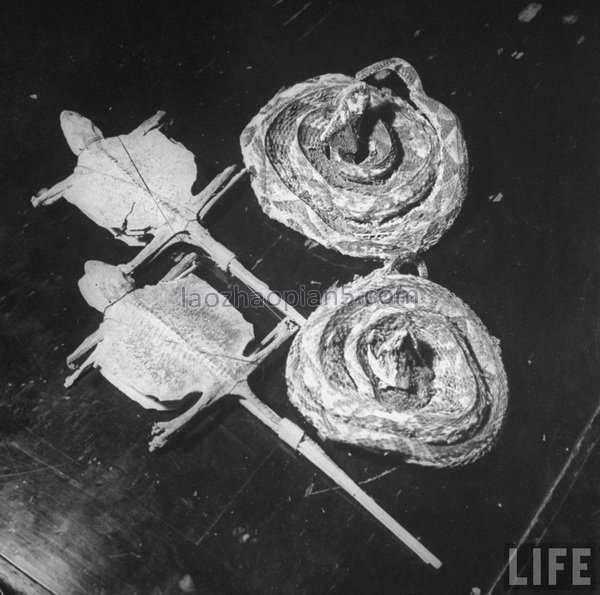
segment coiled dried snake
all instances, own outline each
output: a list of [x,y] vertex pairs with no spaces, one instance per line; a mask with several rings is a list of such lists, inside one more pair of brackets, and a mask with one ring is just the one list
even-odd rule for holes
[[498,343],[468,306],[451,292],[424,278],[396,273],[388,266],[326,293],[326,299],[313,313],[295,339],[288,356],[286,373],[290,400],[317,429],[322,437],[365,447],[402,453],[409,462],[438,467],[456,466],[472,462],[490,449],[499,432],[507,408],[507,382]]
[[[355,78],[339,74],[328,74],[311,79],[278,93],[251,121],[240,136],[244,162],[252,175],[252,186],[266,214],[327,247],[361,258],[383,259],[412,256],[435,244],[457,216],[466,192],[468,166],[466,148],[457,118],[449,109],[426,95],[416,72],[406,61],[395,58],[377,63],[359,72]],[[395,73],[407,87],[408,97],[404,99],[385,86]]]

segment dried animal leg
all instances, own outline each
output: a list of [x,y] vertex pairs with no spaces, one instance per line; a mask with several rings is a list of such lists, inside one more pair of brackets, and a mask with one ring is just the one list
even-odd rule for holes
[[48,189],[45,188],[40,190],[31,200],[33,206],[36,207],[44,205],[45,206],[52,204],[60,199],[72,186],[75,179],[73,174]]
[[103,337],[103,331],[99,328],[86,338],[79,346],[79,347],[68,356],[66,361],[69,368],[74,369],[77,367],[75,362],[82,357],[99,343]]
[[166,112],[162,110],[159,110],[152,116],[140,124],[131,134],[132,136],[137,134],[143,136],[147,134],[151,131],[155,129],[160,130],[166,123]]
[[[65,388],[70,388],[75,382],[87,369],[95,364],[94,352],[92,352],[85,362],[78,367],[73,374],[69,375],[65,380],[64,384]],[[102,329],[97,329],[99,330],[95,332],[98,332]]]

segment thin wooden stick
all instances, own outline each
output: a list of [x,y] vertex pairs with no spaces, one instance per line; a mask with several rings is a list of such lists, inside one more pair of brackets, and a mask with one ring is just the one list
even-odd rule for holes
[[[216,191],[211,191],[203,201],[199,208],[197,217],[201,221],[205,218],[208,213],[216,204],[228,191],[231,187],[237,183],[240,179],[246,175],[247,171],[246,169],[242,169],[230,179],[226,186]],[[235,173],[236,166],[231,166],[231,167]]]
[[225,189],[231,187],[237,180],[232,183],[228,183],[238,169],[238,165],[232,165],[227,167],[213,178],[201,191],[197,196],[198,202],[198,208],[200,209],[217,193],[225,184]]
[[[267,303],[276,308],[285,316],[291,319],[299,326],[303,326],[306,321],[305,317],[283,299],[273,292],[268,285],[259,279],[251,272],[236,258],[229,261],[228,271],[261,296]],[[276,297],[275,302],[270,298]]]
[[318,468],[327,475],[378,521],[423,561],[437,569],[441,568],[442,562],[383,509],[355,482],[336,464],[329,457],[320,446],[306,435],[302,429],[286,418],[281,418],[248,390],[240,401],[243,406],[278,435],[284,442],[299,452]]
[[162,278],[160,282],[166,282],[176,280],[185,277],[194,271],[198,265],[196,253],[188,253],[183,256],[181,260],[174,265]]

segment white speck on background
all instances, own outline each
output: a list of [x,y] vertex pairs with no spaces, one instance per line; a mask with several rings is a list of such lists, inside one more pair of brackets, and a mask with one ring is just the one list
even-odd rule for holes
[[534,2],[532,2],[525,7],[518,15],[518,20],[521,22],[528,23],[535,18],[542,8],[542,4]]
[[182,577],[178,583],[179,589],[184,593],[196,593],[196,589],[192,578],[188,573]]
[[571,13],[573,14],[564,15],[561,20],[563,24],[570,25],[574,25],[579,19],[579,14],[575,13]]

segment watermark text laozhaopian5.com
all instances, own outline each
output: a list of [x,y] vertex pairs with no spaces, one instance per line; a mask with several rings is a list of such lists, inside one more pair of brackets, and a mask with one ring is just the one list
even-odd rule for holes
[[525,543],[517,547],[513,545],[506,546],[507,568],[504,578],[504,586],[508,589],[518,591],[555,591],[564,593],[579,592],[594,592],[596,583],[596,547],[592,544],[543,544]]
[[383,288],[370,290],[358,297],[346,291],[342,288],[328,289],[322,292],[316,289],[300,285],[298,289],[278,291],[270,291],[265,298],[255,293],[242,291],[236,286],[222,292],[213,291],[201,293],[187,290],[182,286],[181,293],[181,306],[189,308],[215,307],[219,305],[231,305],[237,309],[248,308],[259,308],[264,307],[265,301],[272,306],[277,306],[286,303],[294,307],[303,307],[314,308],[324,302],[334,305],[342,305],[357,301],[366,305],[377,303],[384,305],[398,305],[417,304],[419,300],[417,291],[413,290]]

